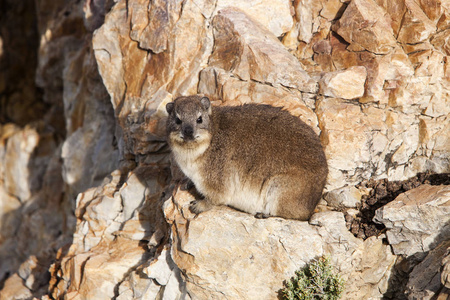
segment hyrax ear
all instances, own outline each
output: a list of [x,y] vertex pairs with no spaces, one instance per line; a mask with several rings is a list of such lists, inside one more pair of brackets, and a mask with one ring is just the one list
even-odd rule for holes
[[207,110],[209,115],[210,115],[212,111],[211,106],[211,105],[210,101],[208,97],[202,97],[200,101],[201,103],[202,108],[205,110]]
[[166,104],[166,110],[170,116],[170,114],[171,114],[174,108],[174,102],[170,102]]

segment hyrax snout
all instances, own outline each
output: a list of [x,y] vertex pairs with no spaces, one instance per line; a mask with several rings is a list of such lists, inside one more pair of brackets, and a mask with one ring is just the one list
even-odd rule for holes
[[167,129],[167,138],[176,162],[182,171],[194,184],[196,189],[206,198],[192,202],[190,209],[196,214],[209,209],[214,205],[227,205],[251,214],[304,220],[308,220],[321,197],[328,171],[325,155],[318,137],[312,129],[298,118],[283,109],[266,105],[251,104],[229,107],[212,107],[208,97],[194,96],[180,97],[166,106],[168,114]]

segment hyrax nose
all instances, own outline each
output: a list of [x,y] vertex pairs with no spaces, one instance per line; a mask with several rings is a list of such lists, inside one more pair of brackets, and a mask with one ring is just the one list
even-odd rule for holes
[[185,139],[193,139],[193,135],[194,131],[193,127],[189,125],[187,125],[182,128],[182,132]]

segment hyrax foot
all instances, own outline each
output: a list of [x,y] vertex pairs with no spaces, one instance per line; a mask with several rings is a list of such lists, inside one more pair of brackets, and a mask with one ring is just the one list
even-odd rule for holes
[[270,217],[270,215],[268,214],[260,213],[256,213],[255,216],[255,218],[260,219],[266,219]]
[[205,200],[194,200],[196,201],[192,201],[189,208],[192,213],[197,214],[211,209],[212,208],[212,204],[209,201]]
[[186,178],[187,179],[184,179],[181,183],[180,189],[186,191],[187,191],[191,190],[194,186],[194,184],[190,179]]

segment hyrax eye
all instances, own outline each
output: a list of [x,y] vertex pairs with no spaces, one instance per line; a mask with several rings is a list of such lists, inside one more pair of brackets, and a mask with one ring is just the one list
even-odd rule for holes
[[195,121],[199,124],[201,124],[203,121],[201,116]]
[[177,116],[175,120],[176,124],[180,125],[182,122],[183,121],[179,118]]

